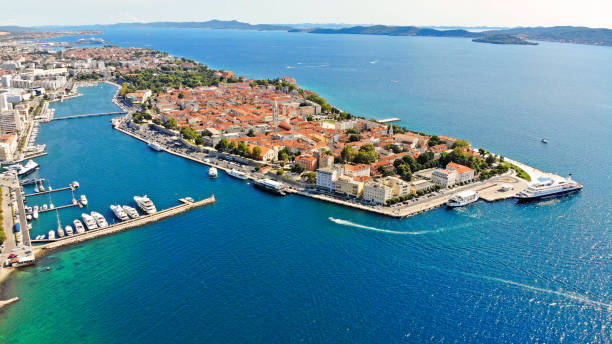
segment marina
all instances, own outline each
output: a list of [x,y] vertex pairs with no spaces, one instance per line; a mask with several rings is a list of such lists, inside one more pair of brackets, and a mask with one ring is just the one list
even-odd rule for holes
[[216,199],[214,195],[199,201],[189,201],[185,199],[180,199],[181,204],[167,209],[161,210],[155,213],[141,216],[137,218],[131,219],[104,227],[85,231],[81,233],[76,234],[62,238],[52,238],[32,240],[33,243],[41,243],[44,245],[38,245],[34,248],[36,257],[39,257],[52,250],[68,245],[74,244],[134,228],[158,221],[204,206],[215,203]]

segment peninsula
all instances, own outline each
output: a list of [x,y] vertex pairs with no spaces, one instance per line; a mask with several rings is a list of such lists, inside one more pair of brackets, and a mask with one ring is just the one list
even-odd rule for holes
[[491,35],[474,39],[471,41],[481,43],[500,44],[523,45],[537,45],[538,43],[528,41],[519,37],[512,35],[499,34],[495,35]]

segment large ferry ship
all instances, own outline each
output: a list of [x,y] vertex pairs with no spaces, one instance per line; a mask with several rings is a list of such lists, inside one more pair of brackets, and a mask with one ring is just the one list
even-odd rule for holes
[[285,196],[286,194],[284,190],[284,185],[280,182],[269,179],[265,178],[267,179],[262,179],[254,181],[253,185],[257,188],[266,191],[282,196]]
[[530,186],[515,196],[520,200],[518,201],[528,201],[546,198],[551,198],[572,193],[577,192],[583,188],[581,184],[572,180],[571,175],[567,179],[555,180],[549,178],[541,180],[537,183]]
[[244,180],[248,179],[247,175],[244,173],[240,171],[233,169],[231,169],[231,170],[227,172],[230,176],[240,179]]
[[144,213],[148,214],[152,214],[157,212],[156,208],[154,204],[146,195],[142,196],[134,196],[134,200],[138,206]]
[[468,191],[463,191],[458,193],[451,198],[447,202],[447,206],[452,207],[459,207],[464,206],[477,201],[479,198],[479,193],[475,191],[471,190],[466,190]]

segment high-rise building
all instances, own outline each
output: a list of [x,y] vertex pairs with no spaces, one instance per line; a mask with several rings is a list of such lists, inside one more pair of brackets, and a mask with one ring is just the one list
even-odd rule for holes
[[10,103],[9,103],[6,95],[4,94],[0,94],[0,112],[7,111],[9,110],[9,107]]
[[1,78],[1,82],[3,87],[7,88],[11,87],[11,83],[12,77],[11,75],[3,75]]

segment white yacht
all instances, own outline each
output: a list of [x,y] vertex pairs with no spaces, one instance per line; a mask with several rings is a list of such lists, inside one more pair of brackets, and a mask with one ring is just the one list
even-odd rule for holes
[[82,213],[81,217],[84,223],[87,228],[87,230],[93,230],[98,228],[97,224],[94,218],[90,215],[86,213]]
[[571,175],[566,179],[555,180],[550,178],[543,178],[516,195],[519,201],[528,201],[546,198],[551,198],[572,193],[577,192],[583,188],[581,184],[572,180]]
[[148,214],[152,214],[157,212],[156,208],[154,204],[146,195],[142,196],[134,196],[134,200],[138,206],[144,213]]
[[125,205],[122,206],[122,207],[125,213],[131,218],[137,218],[140,216],[135,208]]
[[120,205],[111,205],[110,208],[115,216],[116,217],[121,221],[125,221],[129,219],[128,215],[126,213]]
[[33,219],[38,219],[39,215],[39,209],[38,205],[34,205],[33,210],[33,211],[32,215]]
[[96,222],[96,223],[99,228],[103,228],[108,226],[108,222],[106,220],[100,213],[96,212],[91,212],[91,216],[93,217]]
[[148,144],[149,148],[151,148],[153,150],[158,152],[163,151],[163,148],[158,144],[154,142],[152,142]]
[[48,208],[47,204],[43,204],[41,208],[42,211],[44,211],[48,210]]
[[209,177],[212,178],[217,178],[218,176],[218,172],[217,168],[214,167],[210,167],[208,173]]
[[85,229],[81,221],[77,219],[76,218],[73,222],[73,224],[77,234],[81,234],[85,232]]
[[52,240],[55,239],[55,231],[51,230],[48,233],[48,239]]
[[27,220],[30,221],[33,219],[32,215],[31,214],[27,214],[26,217]]
[[66,234],[66,235],[70,236],[74,234],[73,228],[69,225],[68,225],[66,226],[65,226],[64,230]]
[[19,176],[27,175],[28,174],[33,172],[37,169],[39,168],[39,164],[33,161],[34,160],[29,160],[26,164],[25,166],[21,166],[21,167],[17,172]]
[[85,195],[81,195],[80,198],[80,202],[82,206],[87,206],[88,202],[88,201]]
[[471,190],[466,190],[468,191],[463,191],[456,194],[447,201],[447,205],[450,207],[459,207],[464,206],[477,201],[479,198],[479,193],[475,191]]
[[247,175],[244,173],[235,169],[232,169],[228,172],[227,173],[231,176],[240,179],[244,180],[248,179]]
[[61,238],[65,236],[64,230],[60,227],[58,227],[57,232],[58,236]]

